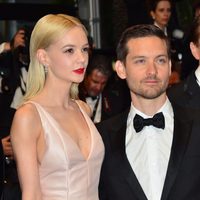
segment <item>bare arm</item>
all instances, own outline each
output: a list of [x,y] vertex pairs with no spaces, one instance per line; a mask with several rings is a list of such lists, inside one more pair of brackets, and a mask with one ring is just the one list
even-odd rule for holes
[[41,133],[41,124],[38,113],[35,108],[31,105],[27,104],[16,111],[11,129],[11,142],[13,147],[14,155],[15,159],[16,159],[19,178],[20,183],[22,191],[22,200],[42,200],[40,186],[39,177],[38,164],[37,145],[38,139]]

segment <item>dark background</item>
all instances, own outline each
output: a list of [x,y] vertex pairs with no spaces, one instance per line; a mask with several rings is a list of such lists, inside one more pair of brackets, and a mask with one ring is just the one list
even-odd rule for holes
[[[145,23],[150,23],[150,19],[147,12],[145,0],[99,0],[100,5],[100,14],[101,36],[102,49],[106,50],[111,51],[115,48],[117,42],[123,30],[127,27],[131,25]],[[79,17],[79,9],[83,9],[77,5],[79,5],[78,1],[67,0],[63,1],[53,1],[55,2],[50,4],[25,3],[0,3],[0,20],[18,20],[23,22],[25,21],[34,23],[36,21],[41,17],[46,14],[51,13],[64,13]],[[173,10],[171,19],[170,26],[181,29],[184,31],[188,25],[191,21],[193,16],[192,9],[192,4],[197,0],[173,0]],[[89,0],[85,0],[86,3]],[[0,37],[0,41],[2,40]]]
[[[100,0],[101,4],[101,24],[102,46],[105,48],[115,47],[117,41],[118,41],[119,37],[124,29],[125,28],[131,25],[139,24],[144,23],[151,23],[151,20],[148,14],[146,3],[146,0],[108,0]],[[192,7],[193,3],[200,0],[172,0],[173,5],[172,8],[172,15],[171,20],[169,25],[173,29],[177,28],[185,31],[191,22],[193,18],[193,12]]]

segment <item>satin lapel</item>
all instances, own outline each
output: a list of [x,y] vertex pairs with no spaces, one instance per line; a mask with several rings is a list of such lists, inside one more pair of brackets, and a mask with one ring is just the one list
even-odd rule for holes
[[172,145],[170,157],[164,186],[161,200],[166,200],[173,185],[180,167],[182,159],[183,159],[188,143],[192,128],[192,121],[187,121],[187,123],[185,123],[185,121],[180,120],[176,117],[174,117],[174,132]]
[[116,154],[117,156],[117,158],[119,166],[118,165],[119,171],[119,176],[123,176],[125,181],[129,185],[126,187],[130,187],[133,193],[134,193],[132,197],[137,196],[138,199],[143,200],[147,200],[147,199],[131,167],[131,165],[130,165],[126,155],[125,144],[126,129],[126,125],[127,115],[125,118],[125,121],[124,118],[123,118],[121,126],[116,132],[116,134],[112,134],[112,137],[110,138],[112,142],[112,150],[115,156]]

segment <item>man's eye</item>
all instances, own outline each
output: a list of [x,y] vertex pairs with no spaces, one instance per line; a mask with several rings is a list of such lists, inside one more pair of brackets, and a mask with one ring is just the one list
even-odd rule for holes
[[157,63],[160,64],[165,64],[166,63],[166,59],[162,58],[161,58],[157,60]]
[[135,60],[134,63],[137,64],[144,64],[145,62],[145,60],[143,59],[138,59],[140,60]]

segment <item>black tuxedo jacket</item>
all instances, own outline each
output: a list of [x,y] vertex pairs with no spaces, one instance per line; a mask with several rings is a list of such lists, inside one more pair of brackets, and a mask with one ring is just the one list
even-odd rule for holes
[[181,106],[193,109],[200,109],[200,87],[197,82],[196,80],[195,71],[193,71],[185,80],[179,83],[174,85],[168,89],[167,94],[171,102],[173,102]]
[[[174,128],[173,139],[166,177],[162,194],[161,200],[200,200],[200,122],[199,118],[200,112],[197,110],[191,114],[191,110],[185,110],[177,106],[173,106],[174,112]],[[97,124],[97,127],[103,139],[105,147],[105,156],[102,167],[100,179],[99,192],[100,200],[147,200],[147,199],[130,165],[125,152],[125,145],[126,125],[129,109],[123,113],[110,119]]]

